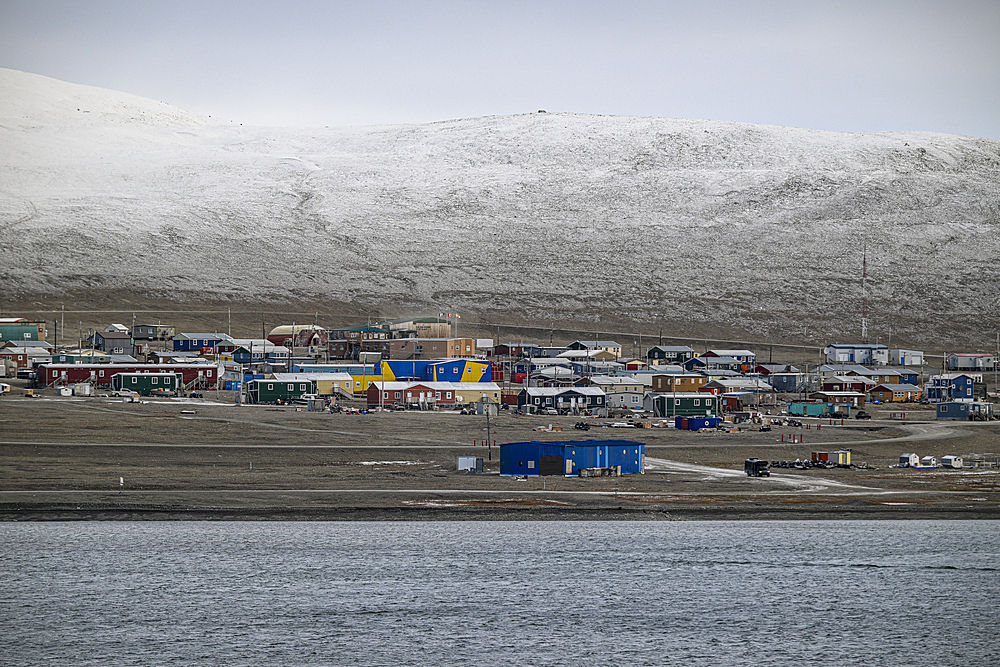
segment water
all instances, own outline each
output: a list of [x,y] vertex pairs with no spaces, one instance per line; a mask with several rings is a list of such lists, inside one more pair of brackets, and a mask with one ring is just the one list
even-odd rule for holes
[[0,523],[0,665],[43,664],[104,665],[559,665],[1000,665],[995,631],[1000,597],[1000,522],[602,522],[206,523]]

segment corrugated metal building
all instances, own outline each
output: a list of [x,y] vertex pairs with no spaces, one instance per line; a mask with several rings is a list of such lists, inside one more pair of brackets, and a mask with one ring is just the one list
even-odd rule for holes
[[635,474],[643,472],[644,458],[644,443],[621,440],[587,440],[583,441],[561,441],[543,442],[537,441],[506,443],[500,445],[500,475],[576,475],[584,468],[611,468],[620,465],[622,474]]

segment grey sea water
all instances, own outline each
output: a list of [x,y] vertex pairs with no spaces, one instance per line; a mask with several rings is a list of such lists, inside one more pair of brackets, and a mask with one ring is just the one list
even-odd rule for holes
[[0,524],[0,665],[748,665],[1000,665],[996,626],[1000,613],[1000,521],[650,523],[576,522],[291,522],[46,523]]

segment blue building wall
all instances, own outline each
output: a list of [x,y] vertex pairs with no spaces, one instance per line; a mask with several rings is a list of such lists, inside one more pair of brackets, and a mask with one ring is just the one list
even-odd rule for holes
[[969,411],[970,403],[943,402],[937,405],[937,420],[969,420]]
[[[588,440],[586,441],[564,441],[542,442],[538,441],[506,443],[500,445],[500,473],[506,475],[529,475],[536,476],[540,474],[540,464],[542,456],[559,456],[563,461],[560,474],[577,474],[581,468],[602,468],[621,466],[622,474],[634,474],[642,472],[644,453],[644,443],[621,440]],[[568,460],[573,462],[568,471],[564,463]]]
[[172,342],[174,351],[185,351],[200,350],[203,348],[214,348],[224,339],[220,337],[194,338],[190,339],[179,339],[175,337]]

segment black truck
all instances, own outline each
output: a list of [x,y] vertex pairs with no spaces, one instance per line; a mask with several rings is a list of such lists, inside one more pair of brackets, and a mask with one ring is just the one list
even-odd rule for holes
[[745,460],[745,473],[750,477],[755,477],[770,476],[769,462],[766,460],[761,460],[754,458]]

